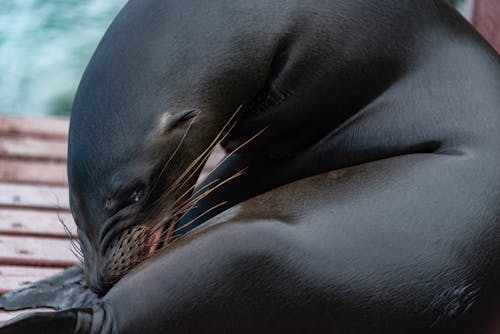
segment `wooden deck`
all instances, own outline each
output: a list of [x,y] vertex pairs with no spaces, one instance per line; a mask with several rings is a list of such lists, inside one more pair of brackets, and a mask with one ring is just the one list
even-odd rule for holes
[[[70,250],[68,238],[59,219],[63,220],[74,235],[77,231],[69,212],[65,161],[68,124],[67,120],[0,117],[0,293],[49,276],[58,272],[62,269],[77,262]],[[0,323],[19,312],[2,312],[0,316]]]
[[474,3],[472,15],[472,21],[477,29],[490,43],[500,55],[500,0],[474,0]]
[[[64,221],[72,234],[76,237],[76,227],[69,211],[66,164],[68,121],[64,119],[40,119],[0,116],[0,294],[23,285],[48,277],[78,262],[70,250],[70,242],[60,220]],[[224,154],[219,149],[210,159],[204,172],[212,168]],[[19,312],[0,312],[0,323],[18,314]]]

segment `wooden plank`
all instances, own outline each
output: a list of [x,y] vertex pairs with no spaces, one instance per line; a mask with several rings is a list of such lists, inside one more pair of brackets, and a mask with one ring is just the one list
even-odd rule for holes
[[60,185],[67,186],[66,164],[58,162],[46,162],[24,161],[15,161],[0,159],[0,180],[5,182],[26,183],[40,185]]
[[473,22],[478,30],[491,44],[495,48],[498,53],[500,53],[500,0],[474,0],[473,18]]
[[3,137],[12,136],[10,137],[19,136],[52,139],[66,139],[68,134],[69,124],[68,119],[64,118],[38,118],[28,117],[0,116],[0,135]]
[[47,308],[38,308],[40,309],[35,309],[16,311],[4,311],[0,310],[0,323],[6,322],[6,321],[11,319],[19,315],[26,313],[34,312],[38,311],[42,312],[49,312],[54,311],[54,310]]
[[41,139],[25,137],[21,137],[17,138],[0,138],[0,157],[5,158],[12,158],[28,160],[59,161],[65,161],[67,153],[67,144],[66,140],[52,139]]
[[39,266],[52,267],[67,267],[78,262],[77,258],[73,254],[70,249],[70,243],[69,239],[48,238],[8,236],[0,236],[0,265],[7,265]]
[[38,186],[15,184],[0,183],[0,207],[21,208],[25,208],[67,211],[69,210],[68,189],[64,187],[46,186]]
[[2,209],[0,212],[0,234],[9,235],[39,236],[56,237],[68,237],[59,218],[64,222],[73,236],[77,237],[76,226],[70,213],[64,212],[57,214],[57,212],[52,212],[29,210]]
[[10,266],[0,265],[0,294],[4,293],[10,290],[16,289],[24,285],[32,283],[39,280],[49,277],[58,273],[63,269],[59,268],[43,268],[39,267],[19,266]]

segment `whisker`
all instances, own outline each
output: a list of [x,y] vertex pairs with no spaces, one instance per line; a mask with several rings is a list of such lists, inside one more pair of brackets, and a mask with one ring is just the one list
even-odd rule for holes
[[[234,150],[224,157],[216,166],[216,167],[209,172],[204,179],[205,180],[226,161],[234,154],[238,151],[240,150],[251,142],[264,132],[268,127],[265,127],[253,136],[243,143],[241,144]],[[211,181],[210,183],[202,187],[196,191],[193,195],[195,195],[205,188],[209,186],[215,182]],[[193,185],[193,186],[189,188],[186,192],[182,194],[180,198],[181,198],[192,189],[197,185]],[[173,207],[177,202],[179,199],[174,202]],[[218,179],[214,180],[217,181]]]
[[174,191],[180,188],[196,174],[198,170],[200,170],[206,162],[206,160],[211,152],[211,151],[206,152],[208,153],[203,153],[190,164],[185,170],[172,184],[167,190],[166,194],[167,196]]
[[[150,212],[149,217],[153,217],[157,215],[163,208],[159,205],[165,200],[173,193],[182,188],[198,171],[198,170],[202,168],[206,162],[206,160],[213,150],[212,147],[212,151],[204,151],[205,157],[200,156],[194,161],[190,165],[178,178],[157,201],[158,205],[157,209]],[[191,185],[185,192],[178,197],[174,203],[169,206],[166,210],[169,210],[175,206],[178,202],[186,197],[195,188],[196,184]],[[178,183],[182,182],[182,184]]]
[[[182,228],[186,227],[190,225],[196,221],[198,219],[221,206],[225,205],[228,202],[222,202],[208,209],[194,219],[190,221],[185,225]],[[191,231],[189,231],[189,232],[183,235],[179,236],[175,238],[171,238],[170,242],[166,243],[162,248],[162,250],[165,250],[170,248],[178,242],[178,241],[182,240],[189,235]],[[154,253],[150,253],[143,261],[149,258],[154,255],[156,254]],[[138,261],[134,264],[136,265],[142,261]],[[153,246],[156,244],[152,244],[149,246]],[[176,230],[174,230],[174,234]]]
[[[194,170],[187,179],[188,181],[204,164],[206,159],[211,152],[207,149],[199,156],[194,160],[191,163],[185,170],[169,187],[161,197],[157,201],[160,205],[167,197],[180,188],[179,183],[193,170]],[[189,188],[181,197],[189,193]],[[155,214],[158,212],[153,211],[150,216]]]
[[[231,116],[221,129],[216,136],[203,152],[196,158],[180,176],[172,185],[171,187],[176,187],[178,183],[190,171],[197,163],[206,159],[211,154],[218,143],[225,139],[235,126],[236,122],[233,122],[236,116],[242,108],[241,104],[237,109]],[[226,132],[226,130],[229,125],[229,128]]]
[[84,257],[83,252],[81,249],[80,244],[72,234],[67,225],[62,218],[59,211],[57,211],[57,218],[63,227],[63,229],[68,238],[70,242],[70,249],[72,253],[73,253],[80,263],[84,263]]
[[[179,196],[179,198],[175,200],[171,206],[171,207],[175,207],[178,204],[179,200],[180,200],[190,193],[196,186],[196,184],[194,184],[186,190],[183,194]],[[218,179],[216,179],[205,185],[195,193],[195,194],[199,192],[199,191],[208,187],[218,181]],[[192,196],[194,195],[193,193]]]
[[[176,191],[179,187],[179,183],[189,174],[189,178],[187,180],[191,179],[196,173],[199,168],[204,165],[206,161],[204,161],[212,152],[216,145],[228,135],[235,126],[235,122],[233,122],[243,106],[244,105],[240,105],[227,121],[211,143],[208,146],[188,167],[172,184],[162,195],[157,201],[158,203],[158,208],[150,211],[149,217],[155,217],[164,208],[160,208],[161,204],[171,193]],[[167,162],[168,165],[178,151],[180,146],[180,143]],[[167,167],[164,165],[160,174],[161,176]],[[158,182],[159,177],[155,181],[155,188]],[[183,141],[187,134],[187,130],[183,137]],[[229,125],[230,127],[224,135],[224,133]],[[190,175],[189,172],[195,168],[194,170]],[[220,138],[222,134],[223,138],[221,140]]]
[[[183,211],[184,213],[192,209],[200,200],[204,198],[217,189],[226,183],[244,174],[247,168],[244,168],[226,179],[220,182],[214,187],[206,190],[206,191],[194,198],[190,198],[190,200],[182,206],[179,210],[184,209]],[[222,205],[227,204],[227,201],[221,204],[214,207],[207,212],[201,214],[204,215],[213,210],[221,206]],[[162,234],[157,242],[165,242],[165,236]],[[188,225],[184,225],[174,231],[175,232],[187,226]],[[202,216],[198,216],[195,220],[196,220]],[[174,216],[178,214],[173,214]],[[174,211],[177,212],[179,211]],[[187,223],[190,224],[192,223]]]
[[[229,154],[224,157],[216,166],[213,170],[210,171],[204,179],[207,179],[209,175],[210,175],[218,168],[232,155],[247,145],[253,140],[263,133],[267,128],[268,127],[265,127],[253,136],[239,146]],[[197,190],[193,195],[193,196],[197,194],[202,190],[209,187],[211,185],[215,182],[219,180],[217,179],[212,181],[206,185]],[[234,177],[230,177],[220,184],[213,188],[214,190]],[[246,171],[247,167],[239,172],[238,173],[245,171]],[[174,204],[176,204],[179,199],[174,202]],[[200,199],[207,196],[206,195],[201,198]],[[184,192],[183,197],[185,193]]]
[[[175,233],[175,229],[179,220],[175,220],[177,221],[172,222],[168,228],[167,230],[166,237],[164,237],[164,243],[168,243],[167,244],[172,241],[174,233]],[[160,234],[159,239],[160,241],[162,238],[162,234]]]
[[205,177],[204,180],[206,179],[215,171],[226,161],[233,155],[240,150],[250,143],[250,142],[254,140],[266,130],[267,130],[268,126],[267,126],[261,130],[253,136],[243,143],[238,146],[238,147],[228,154],[220,161],[218,163]]
[[[167,221],[172,219],[172,217],[178,216],[183,214],[194,208],[198,202],[223,185],[240,176],[246,172],[247,168],[244,168],[233,175],[215,185],[213,188],[207,189],[208,188],[219,181],[218,179],[213,180],[196,191],[193,196],[186,200],[179,202],[183,197],[184,199],[186,195],[195,185],[191,187],[186,191],[173,203],[172,207],[177,207],[174,211],[167,216],[166,220],[164,216],[162,220]],[[243,148],[264,132],[268,128],[265,127],[240,145],[234,150],[220,161],[214,169],[208,173],[207,177],[223,164],[229,157]],[[180,220],[178,219],[172,222],[170,227],[164,232],[160,236],[157,243],[164,242],[170,243],[170,237],[166,239],[166,235],[171,235],[173,226]],[[221,206],[219,205],[195,218],[195,221],[202,216]],[[193,222],[188,222],[186,225],[174,230],[174,233],[192,223]],[[151,234],[156,233],[157,229],[153,229]],[[148,246],[155,246],[152,244]],[[224,202],[225,205],[227,202]]]
[[157,184],[170,163],[180,148],[184,141],[187,136],[188,133],[199,114],[192,119],[182,137],[181,140],[174,151],[169,158],[162,168],[162,169],[153,183],[152,188],[156,187]]
[[198,220],[200,218],[204,216],[218,208],[228,203],[227,201],[224,201],[206,210],[202,213],[193,219],[188,222],[184,225],[174,230],[173,233],[175,233],[183,229],[188,227]]
[[[195,185],[191,187],[177,199],[171,207],[179,206],[174,212],[177,214],[186,212],[190,210],[195,206],[197,202],[204,198],[224,184],[241,175],[245,172],[247,168],[245,168],[217,185],[215,187],[203,192],[201,195],[193,197],[178,204],[179,200],[185,197],[185,194],[189,192]],[[218,163],[214,169],[210,171],[204,179],[206,179],[229,158],[234,154],[243,148],[260,135],[268,128],[267,126],[258,132],[253,136],[241,144],[234,150]],[[217,179],[213,180],[196,191],[193,195],[197,195],[203,190],[209,187],[219,180]],[[176,214],[169,215],[169,219],[173,216]]]
[[[194,169],[189,176],[184,181],[181,185],[178,184],[180,180],[185,177],[188,172],[193,169],[193,163],[188,167],[184,173],[180,175],[176,181],[169,189],[161,198],[165,198],[172,192],[171,188],[175,185],[175,189],[181,188],[196,174],[199,169],[205,165],[207,159],[213,152],[217,144],[223,141],[229,134],[236,124],[233,124],[225,135],[217,141],[214,140],[209,146],[194,162],[200,162]],[[193,190],[197,186],[194,184],[186,190],[170,207],[174,207],[177,202]],[[197,190],[197,193],[207,187],[207,184],[205,186]],[[220,162],[214,169],[218,168],[221,164]],[[236,150],[240,149],[245,145],[241,145]],[[245,143],[246,144],[255,138],[252,138]],[[221,133],[225,130],[221,130],[217,138]],[[207,176],[211,174],[214,171],[212,170]],[[255,137],[260,134],[259,132]]]
[[[121,276],[129,271],[133,267],[156,253],[160,249],[167,249],[178,241],[190,235],[191,230],[181,235],[175,235],[180,231],[191,226],[204,217],[226,205],[228,201],[221,202],[207,209],[180,227],[179,223],[184,215],[189,211],[197,207],[198,203],[224,185],[247,172],[248,167],[243,168],[232,175],[222,180],[218,179],[207,181],[228,159],[248,145],[264,132],[268,127],[263,128],[225,156],[217,165],[202,178],[202,182],[207,182],[196,189],[196,183],[192,185],[188,184],[205,164],[215,147],[228,137],[236,125],[236,117],[242,106],[241,104],[211,142],[207,146],[185,169],[155,202],[152,210],[148,210],[145,221],[149,224],[146,233],[140,239],[140,246],[145,248],[146,255],[130,258],[125,267],[118,267],[113,277]],[[179,155],[181,145],[185,140],[192,125],[193,120],[172,154],[162,168],[159,175],[154,182],[154,187],[157,187],[159,181],[175,157]],[[173,204],[163,205],[161,204],[175,193]]]
[[[193,161],[186,169],[171,186],[170,188],[176,188],[180,187],[195,174],[198,169],[202,167],[205,163],[207,158],[212,154],[216,146],[226,136],[221,137],[222,132],[223,134],[224,129],[220,130],[216,137],[200,155],[195,159]],[[181,186],[178,184],[184,180],[189,173],[189,178],[183,182]],[[194,169],[194,172],[190,173],[193,169]],[[233,125],[231,129],[235,126]]]
[[[212,146],[215,146],[218,141],[218,139],[220,136],[225,130],[229,124],[231,124],[236,116],[242,108],[241,104],[237,109],[231,116],[227,122],[226,122],[213,141],[208,145],[207,149],[205,149],[195,161],[199,160],[201,156],[202,158],[206,153],[206,152],[210,150]],[[168,163],[170,162],[175,154],[178,150],[180,146],[179,144],[178,146],[174,153],[170,158],[168,161]],[[184,136],[183,141],[187,134],[187,130]],[[164,172],[165,168],[165,166],[162,170],[162,174]],[[194,121],[195,117],[191,123],[190,126]],[[231,128],[234,127],[234,123]]]

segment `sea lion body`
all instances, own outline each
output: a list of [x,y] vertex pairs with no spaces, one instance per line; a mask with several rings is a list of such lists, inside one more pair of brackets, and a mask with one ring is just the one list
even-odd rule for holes
[[[237,121],[231,131],[225,131],[223,145],[233,153],[198,189],[208,189],[245,168],[245,173],[207,194],[179,222],[181,238],[131,270],[90,309],[73,309],[57,314],[78,333],[312,333],[488,333],[498,312],[500,188],[500,63],[498,55],[458,14],[442,1],[425,0],[335,1],[173,1],[131,0],[115,20],[97,50],[81,82],[71,119],[69,170],[72,209],[78,223],[90,286],[102,294],[113,284],[106,283],[107,247],[128,228],[146,225],[161,199],[172,208],[176,199],[165,195],[192,160],[199,156],[233,116]],[[183,119],[194,108],[201,111],[188,125],[182,123],[158,127],[162,120]],[[196,180],[197,172],[178,192],[187,192]],[[116,198],[125,187],[125,197],[135,199],[129,204]],[[0,331],[5,334],[19,324],[13,323]]]

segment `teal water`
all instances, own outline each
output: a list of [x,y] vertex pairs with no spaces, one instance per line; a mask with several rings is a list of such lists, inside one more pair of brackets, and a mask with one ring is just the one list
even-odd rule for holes
[[126,0],[0,0],[0,113],[39,115],[53,114],[58,115],[69,113],[74,93],[84,69],[104,32],[124,4]]
[[[74,94],[83,71],[100,39],[116,14],[127,0],[0,0],[0,114],[50,115],[67,115],[70,110]],[[464,4],[464,0],[450,0],[460,7]]]

